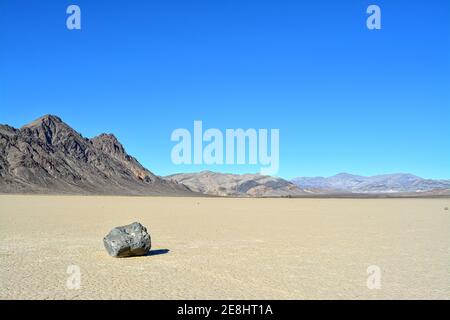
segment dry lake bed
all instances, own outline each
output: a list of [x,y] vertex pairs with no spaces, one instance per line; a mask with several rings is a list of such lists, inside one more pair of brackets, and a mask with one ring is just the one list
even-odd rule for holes
[[[450,199],[252,199],[58,196],[5,196],[0,196],[0,299],[397,299],[450,299],[450,210]],[[101,239],[114,227],[138,221],[148,228],[152,238],[152,252],[149,256],[119,259],[108,256]]]

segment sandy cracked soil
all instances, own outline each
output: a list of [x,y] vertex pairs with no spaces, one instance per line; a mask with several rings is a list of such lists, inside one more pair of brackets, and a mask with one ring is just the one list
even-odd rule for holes
[[[0,196],[0,299],[395,299],[450,299],[450,211],[443,209],[450,206],[450,199],[252,199],[56,196]],[[149,228],[152,238],[152,254],[144,257],[117,259],[108,256],[101,240],[113,226],[128,224],[137,220]],[[381,273],[381,289],[369,289],[367,267],[377,265]],[[81,283],[79,290],[68,287],[67,280],[72,276],[66,272],[71,264],[80,267]]]

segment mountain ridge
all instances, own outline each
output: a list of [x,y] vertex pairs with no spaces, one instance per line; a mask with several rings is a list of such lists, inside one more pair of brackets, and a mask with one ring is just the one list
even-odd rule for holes
[[450,180],[425,179],[415,175],[408,173],[380,174],[381,175],[367,176],[355,175],[347,173],[340,173],[336,175],[328,177],[299,177],[289,180],[300,188],[307,190],[313,190],[317,193],[324,192],[321,190],[327,190],[328,193],[332,192],[337,193],[377,193],[412,193],[431,192],[437,190],[445,190],[450,189]]
[[157,176],[145,168],[133,157],[127,154],[124,148],[113,134],[102,134],[91,139],[86,138],[64,122],[59,117],[52,115],[45,115],[17,129],[7,125],[0,125],[0,193],[38,193],[131,195],[195,195],[190,189],[183,185],[168,181]]
[[308,194],[290,182],[281,178],[270,176],[266,176],[258,174],[230,174],[214,172],[206,170],[196,173],[185,173],[170,175],[164,178],[181,183],[187,186],[194,191],[210,195],[241,197],[289,197],[306,195]]

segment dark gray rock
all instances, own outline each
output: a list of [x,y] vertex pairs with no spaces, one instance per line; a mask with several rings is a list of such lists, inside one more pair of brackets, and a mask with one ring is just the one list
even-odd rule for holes
[[146,255],[151,250],[151,238],[145,227],[141,224],[135,221],[134,223],[124,226],[117,227],[111,230],[103,239],[104,245],[109,254],[114,257],[125,257]]

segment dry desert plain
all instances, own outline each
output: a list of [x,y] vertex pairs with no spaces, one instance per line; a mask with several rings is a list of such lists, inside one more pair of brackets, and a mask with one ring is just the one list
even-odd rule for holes
[[[0,199],[0,299],[386,299],[450,299],[450,211],[443,209],[450,206],[450,199],[265,199],[57,196],[20,196],[2,195]],[[152,237],[152,254],[148,256],[122,259],[108,257],[101,239],[114,226],[127,224],[138,220],[148,228]],[[67,288],[67,268],[71,265],[78,265],[81,272],[81,287],[77,290]],[[381,271],[381,289],[368,289],[367,284],[367,267],[377,265]]]

